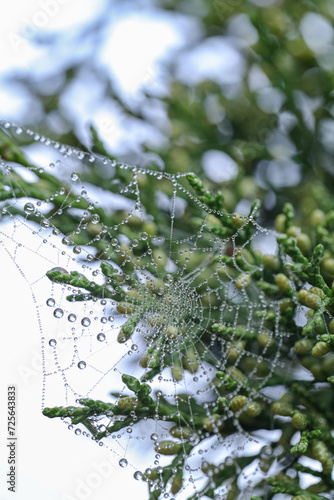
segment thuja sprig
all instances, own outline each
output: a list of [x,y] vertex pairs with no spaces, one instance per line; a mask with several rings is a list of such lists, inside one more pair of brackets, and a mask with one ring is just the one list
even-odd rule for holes
[[122,376],[122,380],[129,389],[130,390],[135,393],[139,400],[143,406],[147,406],[149,408],[156,408],[156,402],[149,395],[152,390],[148,384],[144,383],[140,383],[139,380],[134,377],[129,375],[123,374]]
[[62,407],[44,408],[43,414],[49,418],[69,418],[73,425],[81,424],[85,426],[89,432],[91,432],[93,436],[96,436],[96,429],[90,418],[95,417],[97,415],[108,415],[109,413],[113,414],[115,409],[115,405],[102,402],[103,401],[96,401],[84,399],[78,402],[84,406],[81,407],[76,407],[72,406],[66,407]]
[[278,243],[283,247],[285,253],[293,259],[293,263],[285,264],[291,270],[293,274],[302,280],[322,289],[324,293],[327,297],[331,297],[331,290],[326,283],[326,282],[321,274],[320,264],[324,256],[324,245],[318,244],[314,249],[310,260],[306,258],[298,247],[294,238],[287,236],[279,236],[277,239]]
[[[161,493],[161,487],[162,485],[166,486],[169,481],[171,484],[171,492],[175,496],[182,487],[183,481],[183,470],[185,461],[185,457],[189,455],[194,447],[194,445],[190,443],[182,443],[170,442],[170,449],[172,449],[172,444],[174,444],[176,452],[171,454],[176,455],[171,464],[166,466],[161,471],[157,468],[146,470],[143,476],[143,480],[149,480],[150,498],[158,498]],[[157,452],[168,455],[168,445],[164,446],[162,443],[157,443],[156,447],[159,451]],[[160,492],[158,496],[156,496],[156,491]],[[157,488],[158,483],[160,487]]]
[[292,225],[294,220],[295,214],[295,212],[293,206],[289,203],[285,203],[283,208],[283,212],[276,217],[275,224],[276,230],[282,233],[285,233]]
[[[203,423],[206,416],[206,411],[193,400],[189,401],[185,403],[180,395],[176,406],[171,404],[162,396],[159,396],[159,404],[150,396],[151,388],[147,383],[144,383],[132,376],[123,374],[122,380],[129,390],[135,394],[135,397],[128,396],[120,397],[116,403],[107,403],[99,400],[95,400],[87,398],[82,398],[77,402],[82,406],[76,407],[72,406],[66,407],[61,407],[45,408],[42,413],[49,418],[70,418],[73,424],[83,424],[93,435],[96,440],[100,440],[108,435],[132,424],[133,420],[132,414],[136,414],[137,420],[144,418],[155,418],[157,415],[165,420],[174,422],[180,426],[180,422],[187,424],[192,425],[194,429],[202,429]],[[97,419],[103,416],[110,417],[125,417],[120,420],[116,420],[103,431],[98,431],[95,424]],[[189,403],[192,407],[194,417],[188,414],[189,407]],[[177,448],[171,452],[165,454],[177,454]]]
[[214,323],[211,327],[212,331],[216,332],[221,336],[232,336],[241,337],[247,339],[252,339],[256,337],[258,332],[254,331],[248,331],[240,327],[236,327],[228,326],[224,324]]

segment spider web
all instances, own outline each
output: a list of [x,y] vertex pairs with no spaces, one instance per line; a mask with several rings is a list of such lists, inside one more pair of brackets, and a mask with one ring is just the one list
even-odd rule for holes
[[273,235],[256,222],[257,206],[253,204],[248,215],[230,214],[213,202],[205,202],[206,194],[193,176],[139,168],[61,144],[7,122],[0,124],[23,148],[29,161],[2,161],[2,245],[24,275],[33,296],[40,329],[43,358],[43,382],[42,409],[47,416],[61,417],[72,432],[89,435],[116,455],[121,467],[132,468],[135,479],[147,481],[152,498],[238,498],[249,498],[266,472],[260,461],[271,456],[270,444],[274,439],[269,432],[262,434],[261,415],[276,396],[272,381],[275,375],[289,372],[284,360],[284,340],[289,334],[279,320],[283,301],[268,298],[259,287],[264,271],[257,259],[259,249],[272,244]]

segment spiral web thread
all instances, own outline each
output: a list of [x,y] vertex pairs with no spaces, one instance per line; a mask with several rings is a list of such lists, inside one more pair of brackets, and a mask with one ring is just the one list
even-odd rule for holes
[[[2,246],[22,271],[33,295],[40,328],[43,357],[43,385],[42,408],[81,406],[88,399],[121,406],[123,412],[94,413],[82,423],[67,417],[62,418],[72,432],[89,434],[116,455],[121,466],[132,467],[135,478],[147,480],[151,493],[160,488],[162,498],[209,498],[204,494],[214,486],[217,499],[227,498],[236,477],[242,498],[250,498],[256,483],[265,475],[257,457],[262,446],[262,458],[271,453],[265,437],[260,431],[248,433],[247,422],[255,422],[258,408],[271,402],[270,382],[274,373],[286,370],[282,356],[286,333],[279,322],[281,303],[264,297],[252,281],[252,275],[261,276],[262,270],[256,263],[256,250],[272,239],[272,235],[256,223],[256,206],[244,217],[211,208],[200,199],[184,174],[171,174],[124,165],[103,157],[65,146],[3,121],[1,126],[20,144],[31,144],[23,148],[31,162],[25,166],[6,161],[1,162],[3,219],[1,230]],[[145,414],[143,400],[121,378],[125,373],[150,387],[151,411]],[[86,288],[63,282],[75,272],[80,284],[89,283]],[[233,471],[217,485],[211,478],[225,470]],[[213,411],[220,396],[225,409],[217,413]],[[169,480],[163,479],[162,471],[171,464]],[[229,234],[221,236],[217,227],[229,227]],[[126,421],[126,425],[113,431],[113,424]],[[267,320],[271,314],[274,319],[269,329]],[[93,185],[96,178],[100,179],[99,186]],[[247,404],[242,398],[247,394]]]

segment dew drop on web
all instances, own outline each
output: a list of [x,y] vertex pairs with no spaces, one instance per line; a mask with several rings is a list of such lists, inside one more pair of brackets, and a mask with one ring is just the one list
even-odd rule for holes
[[60,308],[56,308],[53,313],[54,316],[59,319],[60,318],[62,318],[64,314],[64,311]]

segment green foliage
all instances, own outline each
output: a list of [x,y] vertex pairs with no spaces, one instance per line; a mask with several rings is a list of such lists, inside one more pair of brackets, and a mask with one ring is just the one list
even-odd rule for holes
[[[246,68],[244,80],[234,94],[216,81],[204,81],[193,87],[172,79],[168,96],[163,99],[170,123],[169,144],[155,150],[165,164],[163,179],[140,170],[136,175],[141,202],[150,218],[146,220],[117,211],[111,214],[101,208],[93,208],[86,226],[76,233],[80,220],[75,212],[57,213],[66,201],[70,208],[87,210],[89,205],[83,196],[78,198],[58,178],[42,172],[27,160],[22,149],[5,129],[0,131],[2,157],[7,163],[15,162],[38,175],[35,183],[28,182],[17,172],[13,172],[11,182],[1,173],[0,198],[6,204],[2,214],[26,217],[24,210],[10,205],[10,199],[26,198],[46,200],[55,193],[53,211],[44,215],[75,249],[85,245],[92,248],[91,258],[99,262],[103,285],[80,273],[57,268],[50,269],[46,275],[56,286],[65,285],[75,291],[66,298],[70,301],[112,300],[124,320],[117,337],[119,344],[127,344],[143,321],[154,334],[145,340],[148,346],[139,363],[146,372],[139,378],[123,373],[124,392],[112,403],[80,397],[78,406],[45,408],[43,413],[50,418],[67,418],[74,424],[83,424],[98,442],[131,425],[152,419],[175,424],[169,431],[172,438],[156,441],[155,452],[174,458],[168,465],[145,471],[142,478],[148,483],[150,499],[162,498],[165,490],[177,495],[185,485],[185,465],[195,446],[213,436],[225,439],[241,431],[251,435],[260,429],[281,431],[280,439],[271,442],[272,452],[236,457],[219,464],[203,462],[200,469],[207,480],[201,491],[188,498],[216,498],[222,486],[229,484],[226,500],[242,498],[237,482],[240,472],[256,458],[266,477],[256,485],[253,500],[270,499],[277,493],[287,494],[295,500],[330,498],[333,493],[334,417],[334,180],[332,166],[333,152],[320,132],[333,113],[333,72],[325,55],[313,52],[302,36],[300,24],[307,11],[322,15],[332,23],[334,15],[330,1],[275,2],[271,7],[261,8],[250,2],[201,1],[203,8],[193,12],[203,27],[203,41],[218,34],[235,34],[237,17],[243,15],[257,33],[255,42],[242,48]],[[199,404],[195,396],[178,394],[173,404],[164,394],[157,396],[150,385],[167,367],[175,384],[189,374],[196,376],[205,362],[213,372],[213,395],[207,405]],[[171,276],[167,268],[167,247],[161,246],[151,253],[147,242],[158,235],[168,240],[170,233],[170,214],[159,207],[152,193],[158,190],[171,198],[177,181],[184,191],[183,200],[187,201],[184,215],[174,221],[175,238],[168,242],[178,278],[174,293],[170,292]],[[205,178],[202,155],[209,150],[225,151],[238,166],[238,175],[224,183]],[[272,172],[284,164],[272,144],[274,133],[282,135],[294,148],[288,159],[299,167],[301,174],[295,184],[277,182]],[[261,91],[250,84],[250,71],[260,71],[267,79],[267,90],[280,96],[281,104],[277,110],[265,105]],[[276,255],[259,252],[255,244],[259,223],[274,232],[277,248]],[[125,187],[134,186],[134,173],[114,163],[118,183],[108,185],[109,193],[118,193]],[[115,161],[95,128],[91,126],[91,150]],[[192,13],[191,1],[163,0],[161,8]],[[202,301],[190,313],[185,304],[192,299],[183,276],[194,278],[193,291]],[[103,185],[103,176],[87,168],[81,179],[95,186]],[[230,286],[242,302],[235,317],[227,308],[235,305],[226,292]],[[320,483],[304,489],[299,486],[302,472],[313,475]],[[262,389],[284,387],[282,396],[262,397]],[[308,120],[300,102],[301,92],[306,100],[316,102],[308,110],[312,117]],[[316,459],[321,465],[321,471],[305,466],[300,457]],[[110,424],[102,431],[95,424],[102,415],[110,418]],[[59,138],[75,147],[78,140],[72,132]],[[216,121],[208,110],[210,101],[222,112]],[[239,213],[241,200],[249,203],[247,215]],[[186,246],[195,234],[200,236],[190,252]],[[135,273],[143,269],[149,278],[142,282]],[[129,114],[138,119],[117,96],[113,96]],[[280,464],[280,473],[271,472],[274,462]],[[35,223],[39,215],[34,212],[27,217]],[[253,317],[248,318],[249,305],[254,306]],[[205,307],[210,310],[209,316],[200,316]],[[301,311],[305,312],[305,323],[299,322]],[[292,119],[289,126],[281,125],[286,118]],[[178,322],[169,321],[175,310]]]

